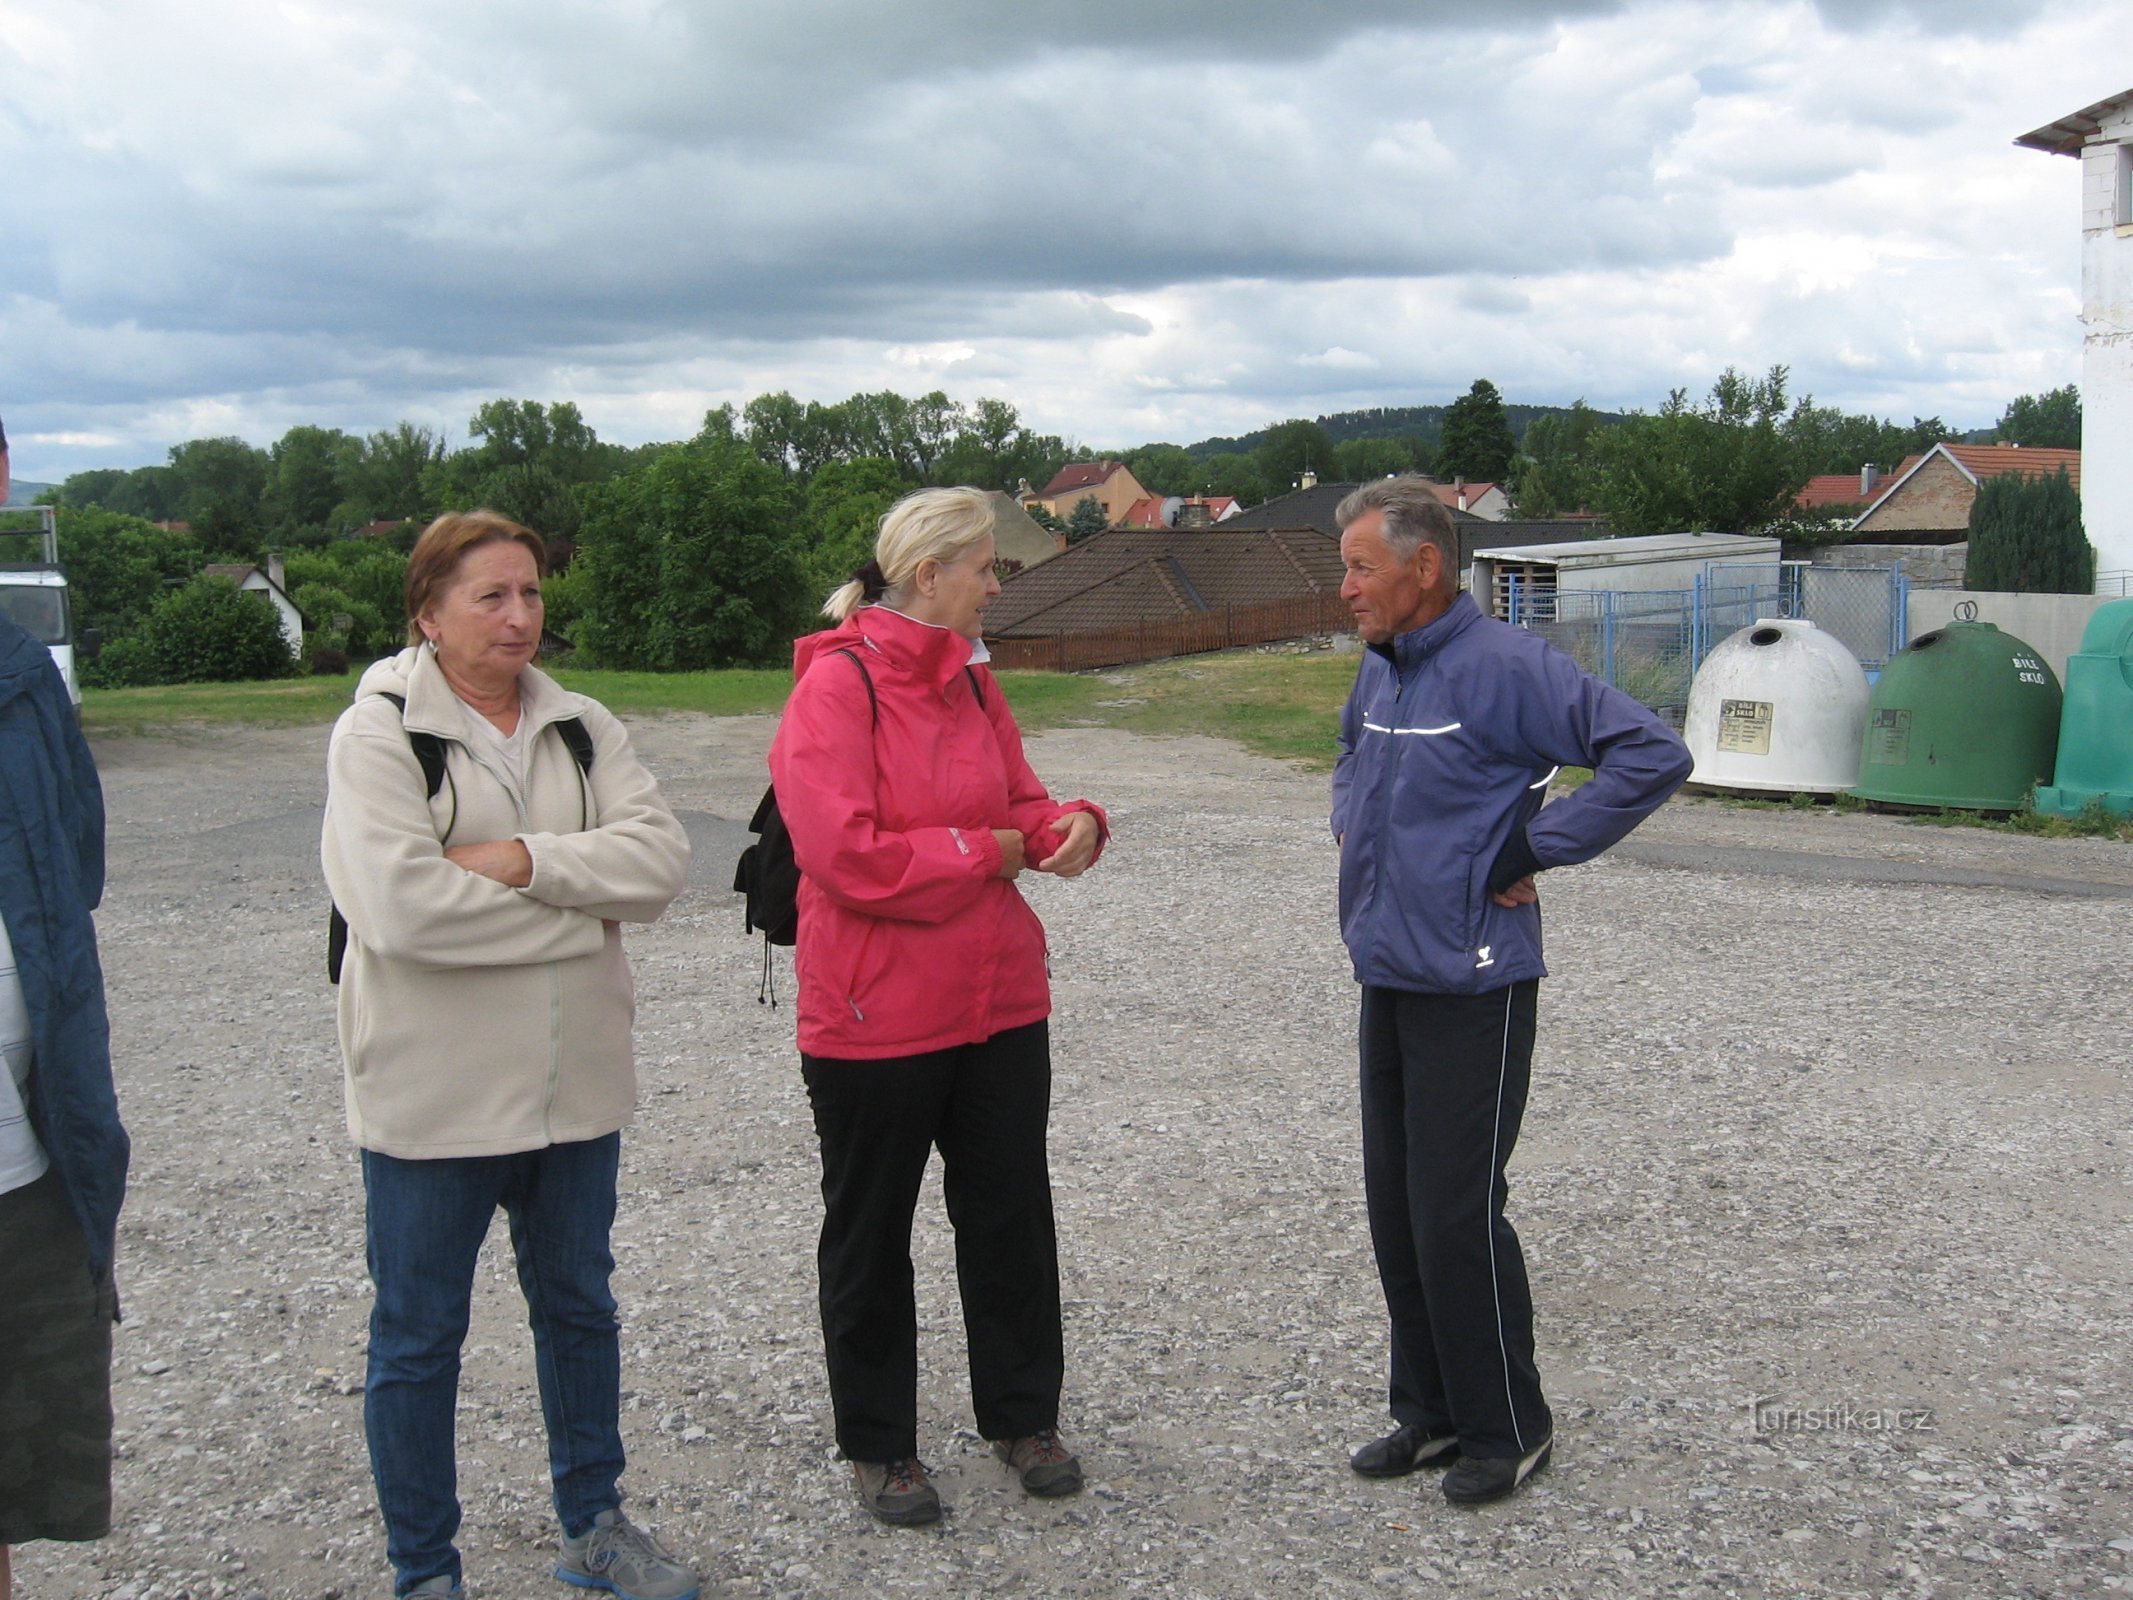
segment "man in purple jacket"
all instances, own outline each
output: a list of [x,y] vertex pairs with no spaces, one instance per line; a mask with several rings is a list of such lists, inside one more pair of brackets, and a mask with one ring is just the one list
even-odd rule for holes
[[[1536,635],[1489,618],[1460,590],[1457,530],[1425,480],[1409,477],[1366,483],[1338,506],[1346,599],[1368,647],[1341,721],[1331,827],[1341,845],[1339,914],[1361,992],[1360,1056],[1366,1206],[1391,1325],[1390,1404],[1395,1430],[1354,1454],[1353,1470],[1378,1478],[1449,1463],[1442,1491],[1455,1504],[1505,1497],[1548,1462],[1553,1426],[1534,1361],[1531,1299],[1517,1236],[1505,1216],[1506,1170],[1526,1102],[1542,956],[1536,872],[1593,858],[1627,834],[1686,778],[1692,763],[1682,742],[1637,701],[1594,678]],[[1592,768],[1589,782],[1543,808],[1549,778],[1569,764]]]

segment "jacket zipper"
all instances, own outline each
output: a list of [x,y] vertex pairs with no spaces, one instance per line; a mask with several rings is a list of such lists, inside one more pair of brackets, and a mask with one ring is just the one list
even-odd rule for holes
[[[1395,733],[1383,736],[1390,747],[1381,783],[1380,811],[1373,868],[1373,900],[1368,948],[1369,959],[1362,963],[1363,981],[1368,982],[1376,954],[1385,903],[1385,857],[1390,838],[1390,818],[1398,768],[1403,742]],[[1402,722],[1399,712],[1404,692],[1404,680],[1396,655],[1391,662],[1394,680],[1394,714],[1389,720],[1395,728]]]
[[[553,963],[548,963],[550,1049],[546,1069],[542,1121],[544,1142],[554,1144],[553,1110],[560,1083],[560,982]],[[523,799],[510,783],[472,745],[451,735],[442,735],[459,748],[472,763],[492,777],[509,799],[522,831],[530,831],[531,824]],[[529,760],[541,734],[549,724],[544,723],[528,732],[527,745]]]

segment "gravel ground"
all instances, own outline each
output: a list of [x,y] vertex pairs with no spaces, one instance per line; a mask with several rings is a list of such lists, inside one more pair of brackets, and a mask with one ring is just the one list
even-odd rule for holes
[[[1031,741],[1047,780],[1110,805],[1117,837],[1104,865],[1080,882],[1031,881],[1057,972],[1054,1156],[1068,1313],[1067,1423],[1092,1487],[1064,1504],[1026,1501],[970,1431],[946,1226],[933,1179],[919,1211],[923,1447],[954,1510],[935,1530],[883,1530],[858,1511],[831,1445],[812,1294],[817,1165],[786,1010],[757,1006],[760,957],[726,888],[738,827],[759,793],[768,719],[646,718],[636,735],[700,845],[694,884],[662,925],[633,933],[644,1100],[626,1147],[618,1239],[631,1509],[704,1567],[708,1594],[1351,1595],[1436,1588],[1472,1595],[2065,1595],[2133,1588],[2133,1129],[2124,999],[2133,950],[2133,849],[1928,828],[1883,818],[1674,801],[1615,856],[1544,880],[1553,965],[1511,1207],[1534,1269],[1541,1363],[1559,1419],[1554,1467],[1509,1504],[1455,1514],[1425,1477],[1380,1485],[1351,1475],[1345,1453],[1383,1428],[1384,1332],[1361,1206],[1351,1048],[1355,996],[1334,928],[1323,781],[1217,743],[1068,730]],[[238,730],[102,742],[112,821],[111,886],[101,918],[135,1177],[120,1233],[117,1532],[104,1544],[20,1551],[20,1590],[35,1600],[389,1596],[359,1424],[366,1300],[357,1167],[343,1128],[315,853],[323,732]],[[480,1271],[462,1402],[463,1545],[474,1600],[557,1593],[530,1346],[499,1226]]]

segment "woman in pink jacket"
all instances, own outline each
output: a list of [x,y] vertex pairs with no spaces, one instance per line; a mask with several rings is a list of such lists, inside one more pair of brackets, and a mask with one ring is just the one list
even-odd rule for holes
[[769,756],[773,780],[799,866],[799,1049],[822,1152],[825,1219],[818,1251],[820,1302],[838,1445],[852,1462],[861,1501],[884,1522],[933,1522],[941,1504],[916,1448],[916,1317],[909,1243],[917,1194],[931,1149],[942,1153],[979,1431],[1032,1495],[1068,1495],[1082,1487],[1080,1467],[1057,1433],[1063,1362],[1056,1246],[1045,1147],[1050,1085],[1045,934],[1013,882],[1024,869],[1073,878],[1094,863],[1108,831],[1102,811],[1087,801],[1054,802],[1031,769],[980,637],[983,610],[998,593],[989,496],[963,488],[918,491],[884,515],[874,561],[823,606],[839,626],[796,642],[796,684]]

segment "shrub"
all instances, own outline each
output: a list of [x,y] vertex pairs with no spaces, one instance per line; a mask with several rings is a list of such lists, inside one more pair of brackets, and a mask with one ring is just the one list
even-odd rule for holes
[[105,688],[150,684],[269,679],[293,675],[297,668],[272,604],[262,595],[240,591],[226,580],[203,575],[165,597],[154,607],[136,635],[107,644],[95,663],[92,681]]

